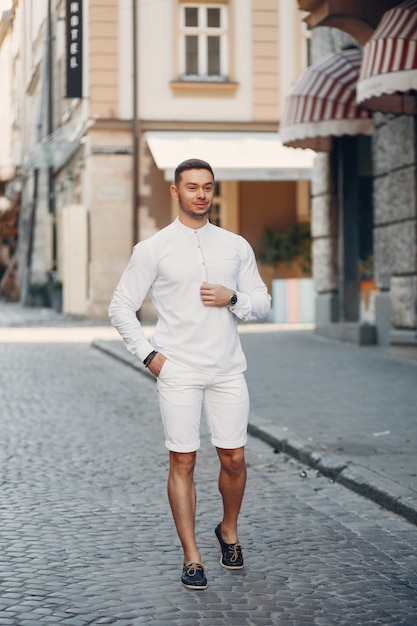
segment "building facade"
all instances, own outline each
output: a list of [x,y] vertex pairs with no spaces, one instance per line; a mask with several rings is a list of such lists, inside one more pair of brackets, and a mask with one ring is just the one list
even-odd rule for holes
[[[311,64],[288,98],[281,133],[286,145],[313,147],[319,151],[314,166],[312,194],[313,273],[317,292],[316,309],[317,332],[326,336],[362,343],[379,342],[411,355],[417,352],[417,280],[416,109],[415,86],[417,82],[417,5],[416,1],[334,2],[299,0],[298,4],[312,30]],[[316,93],[308,80],[316,71],[318,88]],[[314,104],[301,110],[300,102]]]
[[[175,166],[184,158],[197,157],[210,161],[216,173],[217,189],[211,220],[246,237],[256,249],[265,227],[280,229],[310,219],[309,189],[314,153],[282,146],[278,132],[282,101],[306,63],[307,40],[295,0],[150,0],[144,3],[125,0],[49,0],[43,4],[34,0],[17,0],[2,21],[9,30],[13,49],[11,87],[17,108],[12,125],[13,172],[8,185],[19,179],[21,186],[18,278],[23,300],[34,285],[44,282],[63,284],[63,309],[67,313],[105,319],[110,298],[135,242],[149,236],[170,222],[176,213],[168,192]],[[260,267],[266,281],[270,282],[275,272],[269,267]],[[284,275],[300,275],[301,269],[283,266]]]

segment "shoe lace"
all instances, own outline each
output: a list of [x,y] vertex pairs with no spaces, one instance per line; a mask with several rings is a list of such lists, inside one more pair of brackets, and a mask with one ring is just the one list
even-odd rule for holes
[[205,572],[206,570],[205,566],[201,563],[191,563],[187,565],[186,566],[188,575],[192,577],[196,575],[198,571],[202,571]]
[[229,544],[228,548],[230,553],[230,562],[234,562],[240,558],[241,554],[242,544],[238,543],[234,543],[236,544]]

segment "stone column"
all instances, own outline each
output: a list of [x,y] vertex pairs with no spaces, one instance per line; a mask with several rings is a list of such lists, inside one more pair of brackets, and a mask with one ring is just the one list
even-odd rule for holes
[[376,302],[377,323],[381,344],[388,341],[387,331],[390,327],[387,319],[389,315],[394,328],[410,332],[414,337],[417,324],[417,205],[416,182],[416,119],[411,116],[396,116],[375,114],[376,127],[373,142],[374,188],[374,268],[377,287],[381,290]]
[[333,177],[331,172],[330,155],[326,153],[319,153],[316,157],[313,172],[311,191],[312,191],[312,216],[311,229],[313,241],[312,247],[313,263],[313,275],[315,287],[318,294],[316,301],[316,326],[323,326],[339,320],[338,303],[337,252],[337,201],[333,187]]

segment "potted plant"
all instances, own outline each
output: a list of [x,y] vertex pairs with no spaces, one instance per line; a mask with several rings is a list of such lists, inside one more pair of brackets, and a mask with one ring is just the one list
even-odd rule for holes
[[41,283],[35,282],[30,284],[28,288],[28,292],[29,296],[28,301],[29,306],[36,307],[45,307],[49,306],[48,293],[48,288],[46,283]]
[[375,296],[378,292],[374,277],[374,269],[373,258],[370,254],[367,258],[358,260],[358,270],[359,288],[360,304],[359,309],[360,320],[363,322],[374,323],[375,319],[374,302]]
[[[264,234],[260,241],[260,248],[257,252],[260,262],[273,267],[275,277],[272,281],[272,311],[273,321],[277,323],[296,323],[300,322],[313,323],[315,318],[314,307],[315,295],[313,281],[311,277],[312,265],[310,223],[302,222],[278,231],[269,228],[265,228]],[[303,276],[299,278],[279,278],[280,266],[283,263],[288,267],[295,263],[298,268],[295,274],[299,276],[301,269]]]
[[63,288],[62,281],[57,280],[52,280],[48,286],[51,304],[52,308],[59,313],[62,313]]
[[264,234],[260,240],[260,248],[257,254],[261,263],[272,266],[277,274],[278,272],[278,264],[283,262],[289,267],[293,261],[297,263],[304,274],[311,275],[312,264],[311,253],[311,243],[310,224],[305,222],[301,222],[281,230],[274,230],[268,227],[264,229]]

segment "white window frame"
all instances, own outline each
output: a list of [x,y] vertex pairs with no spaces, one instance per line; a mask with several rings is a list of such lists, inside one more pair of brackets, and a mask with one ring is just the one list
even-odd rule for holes
[[[225,82],[229,80],[229,76],[228,67],[229,63],[228,54],[228,8],[226,4],[199,3],[185,2],[180,4],[180,27],[179,58],[180,79],[183,81],[190,81]],[[207,40],[208,36],[218,36],[220,40],[220,75],[208,75]],[[198,73],[191,75],[186,74],[186,36],[198,36]],[[220,27],[210,27],[206,26],[207,9],[214,8],[220,10]],[[198,11],[198,27],[185,27],[185,8],[196,8]]]

